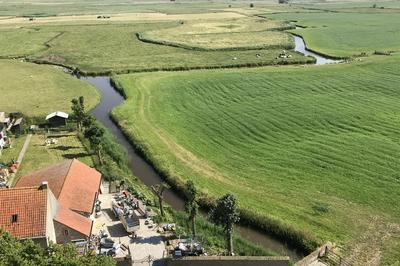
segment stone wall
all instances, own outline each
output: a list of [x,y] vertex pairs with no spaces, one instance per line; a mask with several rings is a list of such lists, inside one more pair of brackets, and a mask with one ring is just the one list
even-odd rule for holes
[[67,243],[73,241],[82,240],[86,240],[86,236],[56,221],[54,221],[54,225],[55,229],[57,243],[60,244]]
[[289,266],[289,257],[285,256],[270,256],[266,257],[260,256],[201,256],[199,257],[186,257],[174,259],[167,259],[166,262],[168,266],[206,266],[210,265],[221,266]]
[[307,256],[305,257],[301,260],[294,264],[294,266],[307,266],[316,261],[321,257],[324,256],[326,251],[332,249],[332,245],[331,243],[327,243],[318,248]]

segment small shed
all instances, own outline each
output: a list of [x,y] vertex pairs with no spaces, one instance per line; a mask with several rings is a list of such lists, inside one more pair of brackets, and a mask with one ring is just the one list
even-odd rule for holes
[[46,116],[46,119],[51,126],[55,127],[62,126],[66,125],[69,115],[67,113],[59,111],[55,112],[54,112]]
[[23,118],[22,117],[15,119],[12,123],[11,128],[11,132],[15,134],[18,134],[23,132]]

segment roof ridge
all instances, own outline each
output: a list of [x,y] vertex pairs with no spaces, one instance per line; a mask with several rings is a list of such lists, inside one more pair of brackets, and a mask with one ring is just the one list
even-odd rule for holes
[[88,217],[86,217],[80,214],[65,206],[61,203],[59,203],[59,208],[53,220],[71,229],[87,235],[86,232],[81,232],[83,231],[79,229],[81,228],[76,228],[72,227],[65,222],[64,220],[59,217],[60,213],[60,212],[64,212],[69,213],[73,216],[77,217],[78,219],[82,219],[92,223],[93,225],[93,220],[92,220]]
[[63,188],[65,184],[67,177],[71,169],[73,163],[73,159],[70,159],[71,162],[68,168],[68,170],[67,170],[63,180],[62,187],[61,185],[60,191],[58,197],[59,199],[61,194],[62,194]]
[[1,189],[0,191],[4,191],[17,190],[35,189],[35,190],[40,188],[40,186],[26,186],[24,187],[12,187],[4,189]]

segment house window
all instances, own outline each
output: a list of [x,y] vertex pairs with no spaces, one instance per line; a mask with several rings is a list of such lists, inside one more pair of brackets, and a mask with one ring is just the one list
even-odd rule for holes
[[64,230],[64,235],[67,236],[68,236],[69,233],[68,230]]
[[18,215],[17,214],[13,214],[11,218],[12,223],[16,223],[18,219]]

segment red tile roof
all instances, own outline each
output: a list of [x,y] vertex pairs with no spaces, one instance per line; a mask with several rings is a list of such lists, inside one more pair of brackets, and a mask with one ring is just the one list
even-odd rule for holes
[[[0,226],[6,231],[10,233],[15,237],[24,238],[38,237],[46,235],[46,225],[47,203],[47,189],[41,189],[37,187],[24,187],[4,189],[0,189]],[[17,215],[17,221],[13,223],[12,218],[13,215]]]
[[36,186],[40,185],[43,181],[47,181],[50,188],[57,200],[59,197],[64,183],[72,162],[72,160],[67,160],[59,164],[31,173],[20,178],[17,183],[15,187],[23,187]]
[[70,228],[87,236],[90,236],[91,232],[92,224],[92,220],[74,212],[65,207],[61,206],[61,207],[58,211],[56,216],[54,220]]
[[35,172],[20,178],[15,187],[22,187],[39,185],[44,181],[48,182],[50,188],[61,205],[72,210],[82,212],[91,213],[94,205],[95,198],[100,186],[101,174],[94,169],[75,159],[73,160],[69,160],[51,167],[41,170]]
[[82,211],[87,213],[91,213],[94,207],[95,199],[100,187],[101,178],[101,174],[96,170],[77,160],[73,160],[59,198],[60,203],[69,208],[76,211]]

